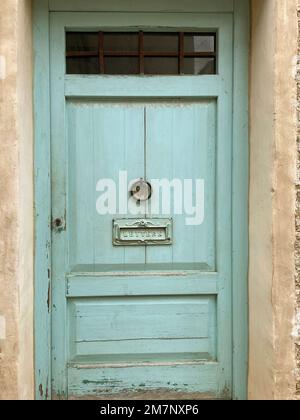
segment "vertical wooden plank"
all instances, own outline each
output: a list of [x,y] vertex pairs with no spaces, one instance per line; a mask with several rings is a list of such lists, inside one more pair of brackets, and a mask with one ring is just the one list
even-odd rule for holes
[[33,31],[34,53],[34,96],[35,146],[35,166],[34,170],[35,176],[35,312],[35,378],[36,400],[46,400],[51,398],[51,298],[50,294],[51,288],[51,237],[50,233],[51,217],[50,174],[50,98],[49,75],[49,21],[48,0],[35,0],[33,4]]
[[[147,108],[147,180],[155,179],[173,181],[178,194],[182,193],[182,200],[179,196],[174,197],[174,189],[171,190],[171,198],[170,213],[153,214],[153,210],[158,206],[159,200],[161,205],[167,194],[163,187],[158,190],[154,189],[150,203],[151,217],[173,217],[173,245],[169,247],[147,247],[147,263],[182,264],[190,264],[190,269],[197,269],[215,270],[215,200],[216,188],[215,171],[216,129],[216,101],[204,99],[200,101],[181,100],[149,104]],[[184,196],[187,192],[187,187],[184,183],[188,181],[192,183],[193,203],[194,207],[196,200],[195,188],[197,179],[204,181],[205,207],[205,218],[202,224],[194,225],[188,225],[186,219],[194,216],[184,211]],[[177,214],[179,209],[174,208],[175,201],[183,209],[182,214]],[[161,159],[157,159],[157,150],[160,150]]]
[[249,54],[249,24],[250,8],[248,0],[234,0],[234,102],[233,125],[233,188],[232,217],[234,221],[233,226],[233,332],[234,336],[233,349],[233,398],[238,399],[247,399],[248,359],[248,240],[249,236],[248,225],[249,173],[248,115],[248,76]]
[[88,264],[92,265],[94,262],[94,219],[93,214],[95,210],[96,196],[96,187],[94,181],[94,169],[91,161],[87,161],[87,156],[94,157],[93,121],[91,107],[86,104],[75,101],[67,103],[66,108],[66,131],[69,161],[68,180],[68,236],[70,260],[69,259],[71,271],[75,265]]
[[[106,103],[100,101],[89,106],[89,113],[93,115],[92,134],[94,141],[94,153],[93,157],[94,177],[93,184],[95,188],[99,180],[108,179],[115,181],[117,187],[119,184],[119,177],[120,171],[127,171],[128,182],[142,177],[144,172],[144,145],[143,141],[144,129],[143,104],[130,102]],[[95,264],[105,266],[116,264],[144,264],[145,256],[143,247],[114,247],[112,243],[112,219],[117,218],[127,218],[134,217],[129,211],[124,214],[111,214],[99,215],[95,210],[96,200],[91,210],[95,213],[94,226]],[[135,200],[128,200],[129,194],[126,188],[123,200],[128,202],[128,207],[144,214],[142,206],[137,207]],[[91,161],[91,157],[86,153],[86,164]],[[101,193],[95,191],[95,199],[99,198]],[[82,124],[82,119],[78,119],[78,124]],[[84,136],[80,141],[84,144]],[[81,232],[77,232],[80,237]]]

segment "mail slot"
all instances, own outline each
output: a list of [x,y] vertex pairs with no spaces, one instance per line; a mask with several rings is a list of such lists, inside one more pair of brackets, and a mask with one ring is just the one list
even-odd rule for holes
[[117,219],[113,220],[113,245],[118,246],[134,246],[157,245],[172,245],[172,226],[173,222],[171,218],[165,219]]

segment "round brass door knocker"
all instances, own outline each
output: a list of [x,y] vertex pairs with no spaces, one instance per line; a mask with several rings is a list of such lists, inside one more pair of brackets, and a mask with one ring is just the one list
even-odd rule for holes
[[137,180],[133,182],[133,183],[130,188],[130,193],[133,198],[137,201],[141,202],[142,201],[146,201],[150,199],[152,194],[152,187],[150,183],[142,179]]

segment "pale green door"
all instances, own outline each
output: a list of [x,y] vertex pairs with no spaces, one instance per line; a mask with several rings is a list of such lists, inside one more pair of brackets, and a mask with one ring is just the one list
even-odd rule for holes
[[[142,392],[154,396],[163,391],[168,395],[178,392],[191,396],[232,397],[232,287],[231,246],[232,217],[231,206],[232,137],[233,21],[231,14],[155,13],[59,13],[51,13],[51,90],[52,228],[52,379],[53,397],[75,398],[129,395]],[[144,201],[132,197],[129,190],[119,195],[124,172],[128,181],[140,180],[151,182],[151,197]],[[109,213],[101,214],[101,195],[105,184],[117,187],[116,204],[103,200],[111,205]],[[159,200],[164,201],[167,193],[157,181],[172,180],[169,209],[167,200],[164,209],[159,207]],[[197,211],[192,207],[198,203]],[[126,211],[119,211],[126,205]]]

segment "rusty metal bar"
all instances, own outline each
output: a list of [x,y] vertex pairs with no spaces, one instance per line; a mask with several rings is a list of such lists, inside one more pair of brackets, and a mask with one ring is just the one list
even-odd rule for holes
[[209,58],[214,58],[216,57],[216,53],[214,52],[192,52],[190,53],[184,53],[184,57],[192,57]]
[[[160,52],[156,51],[150,52],[140,51],[142,52],[120,51],[108,51],[103,53],[103,57],[139,57],[141,52],[143,57],[177,57],[180,55],[176,52]],[[97,57],[100,55],[98,51],[70,51],[66,53],[66,57]],[[216,53],[212,52],[187,52],[189,53],[184,53],[184,57],[193,57],[212,58],[216,57]]]
[[80,57],[98,57],[98,51],[70,51],[66,53],[66,57],[75,57],[73,58]]

